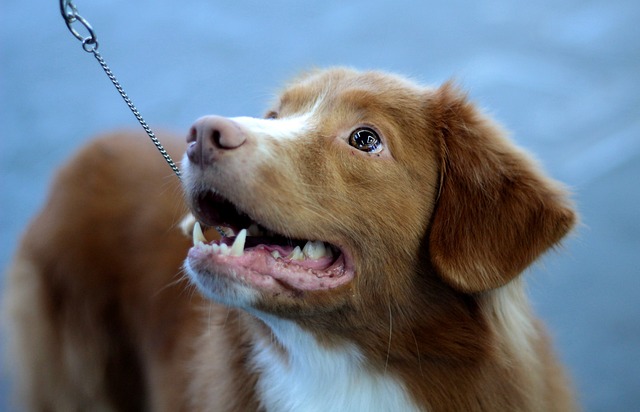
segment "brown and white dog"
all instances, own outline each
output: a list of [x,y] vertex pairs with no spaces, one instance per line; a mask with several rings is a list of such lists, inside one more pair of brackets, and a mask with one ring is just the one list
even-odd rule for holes
[[[576,217],[564,190],[505,138],[505,133],[450,84],[431,89],[390,74],[337,69],[307,73],[287,87],[264,119],[208,116],[197,120],[187,138],[183,185],[193,217],[176,224],[187,213],[179,186],[150,144],[143,138],[122,132],[89,143],[58,175],[45,206],[28,229],[10,270],[6,299],[10,321],[14,367],[22,399],[33,411],[254,411],[574,411],[571,392],[542,327],[531,312],[519,274],[541,254],[558,243],[573,227]],[[184,143],[159,135],[174,156],[185,151]],[[193,243],[184,237],[179,226],[193,234]],[[212,227],[223,227],[224,237],[218,236]]]

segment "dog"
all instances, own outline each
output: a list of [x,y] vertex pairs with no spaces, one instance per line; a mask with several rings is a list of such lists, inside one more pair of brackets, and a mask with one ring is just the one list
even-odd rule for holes
[[18,393],[29,411],[571,411],[577,408],[570,382],[555,356],[542,323],[534,316],[526,298],[521,273],[548,249],[556,247],[578,219],[566,190],[541,172],[533,160],[505,137],[506,133],[451,83],[429,88],[400,76],[379,72],[337,68],[307,72],[288,84],[263,118],[206,116],[197,120],[184,140],[162,132],[159,136],[174,157],[183,154],[181,186],[145,139],[132,132],[113,133],[92,141],[59,171],[45,205],[25,233],[8,273],[5,302],[9,318],[11,355]]

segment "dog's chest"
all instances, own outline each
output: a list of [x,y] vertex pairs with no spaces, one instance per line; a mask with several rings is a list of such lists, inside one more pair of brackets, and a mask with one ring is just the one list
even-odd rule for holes
[[258,396],[267,411],[301,411],[308,412],[333,410],[340,411],[414,411],[421,410],[411,400],[402,382],[388,374],[377,374],[367,368],[365,360],[355,347],[347,347],[339,349],[330,349],[320,346],[312,335],[304,331],[291,322],[279,320],[274,335],[286,346],[287,356],[264,339],[259,341],[254,350],[254,366],[260,375],[257,386]]

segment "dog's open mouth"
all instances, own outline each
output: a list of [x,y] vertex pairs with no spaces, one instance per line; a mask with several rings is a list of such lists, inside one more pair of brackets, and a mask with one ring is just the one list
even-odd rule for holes
[[237,280],[255,286],[265,286],[265,277],[288,290],[322,290],[334,288],[346,283],[353,278],[354,272],[352,266],[341,249],[329,243],[316,239],[292,239],[271,231],[253,219],[219,194],[208,192],[197,197],[193,206],[198,219],[207,227],[220,227],[224,234],[219,241],[207,241],[200,224],[196,222],[193,232],[193,247],[188,254],[193,267],[212,266],[206,271],[233,277]]

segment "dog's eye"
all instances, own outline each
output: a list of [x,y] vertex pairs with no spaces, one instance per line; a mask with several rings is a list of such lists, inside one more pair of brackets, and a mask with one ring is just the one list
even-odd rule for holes
[[351,135],[349,140],[349,144],[359,150],[369,153],[379,153],[382,149],[382,143],[380,138],[375,131],[369,128],[359,128],[354,131]]
[[278,117],[278,113],[275,111],[269,111],[265,116],[266,119],[277,119]]

